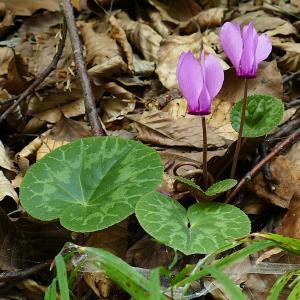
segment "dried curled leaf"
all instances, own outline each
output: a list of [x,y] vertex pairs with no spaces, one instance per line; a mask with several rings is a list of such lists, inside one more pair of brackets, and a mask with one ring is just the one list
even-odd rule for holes
[[148,25],[142,22],[142,20],[132,21],[126,13],[123,12],[116,14],[116,17],[119,21],[123,29],[124,29],[129,40],[143,55],[146,60],[152,61],[156,61],[158,56],[159,47],[162,40],[162,37]]
[[213,8],[203,11],[202,11],[195,16],[193,17],[189,20],[185,22],[183,22],[179,25],[180,31],[184,33],[185,34],[190,34],[195,32],[202,28],[207,29],[205,28],[215,27],[219,26],[222,22],[225,13],[225,9],[220,7],[215,7],[217,8]]
[[[176,146],[181,146],[201,148],[203,147],[202,140],[202,129],[199,117],[194,116],[180,117],[175,119],[167,112],[156,111],[152,112],[146,112],[141,115],[135,115],[127,117],[135,122],[131,126],[138,131],[138,138],[142,141],[157,145]],[[207,128],[208,142],[208,147],[221,147],[225,145],[225,141],[208,126]]]
[[6,1],[7,5],[7,9],[13,12],[14,15],[23,16],[30,16],[35,12],[38,10],[43,9],[51,11],[59,11],[60,7],[59,6],[59,1],[57,0],[46,0],[48,1],[40,0],[25,0],[27,1],[21,0],[8,0],[10,1]]
[[0,201],[4,199],[7,195],[8,196],[14,199],[17,204],[19,201],[18,196],[16,192],[10,182],[4,175],[2,171],[0,171]]
[[198,5],[196,1],[192,0],[179,0],[175,1],[169,0],[148,0],[148,2],[152,5],[160,12],[162,19],[162,20],[170,22],[175,24],[179,24],[182,21],[186,21],[188,20],[195,15],[200,11],[201,11],[201,7]]
[[111,26],[110,33],[111,31],[111,37],[115,39],[120,46],[125,55],[128,67],[128,68],[131,72],[133,69],[133,51],[131,46],[127,39],[126,34],[122,27],[120,25],[117,19],[113,16],[109,17],[109,22]]
[[79,26],[86,50],[86,57],[87,63],[90,67],[88,71],[91,76],[109,76],[113,74],[122,70],[126,70],[127,66],[123,60],[115,40],[111,38],[105,33],[99,33],[94,30],[94,25],[91,23],[79,22]]

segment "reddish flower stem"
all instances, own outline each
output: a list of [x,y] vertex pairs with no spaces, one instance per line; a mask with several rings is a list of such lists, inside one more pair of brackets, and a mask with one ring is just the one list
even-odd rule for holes
[[247,97],[248,83],[247,78],[245,78],[244,85],[244,93],[242,107],[241,117],[239,133],[234,155],[233,160],[230,176],[230,178],[234,178],[236,173],[236,169],[240,151],[241,147],[242,137],[245,119],[246,109],[247,101]]
[[207,190],[208,186],[208,178],[207,161],[207,140],[206,123],[205,116],[201,116],[202,125],[203,137],[203,163],[202,167],[203,171],[203,180],[204,190]]

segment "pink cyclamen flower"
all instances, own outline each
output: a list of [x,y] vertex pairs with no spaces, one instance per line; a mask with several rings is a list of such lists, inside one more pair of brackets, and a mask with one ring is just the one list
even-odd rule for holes
[[210,114],[213,98],[217,95],[221,88],[224,80],[224,71],[217,58],[210,54],[205,58],[204,50],[202,51],[201,58],[201,63],[196,59],[191,51],[187,52],[183,52],[180,57],[177,66],[177,73],[176,73],[179,86],[181,92],[186,99],[188,104],[188,110],[190,114],[198,115],[202,116]]
[[227,22],[221,27],[220,36],[220,41],[223,49],[226,54],[234,66],[236,70],[237,76],[245,78],[252,78],[256,77],[257,70],[258,68],[258,64],[264,60],[268,57],[272,49],[272,44],[270,39],[267,34],[258,35],[256,30],[254,27],[252,22],[242,28],[241,32],[240,24]]

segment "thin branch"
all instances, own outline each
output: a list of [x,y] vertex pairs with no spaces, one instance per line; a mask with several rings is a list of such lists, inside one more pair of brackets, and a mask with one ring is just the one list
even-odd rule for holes
[[68,29],[71,41],[74,57],[77,72],[79,76],[82,88],[83,96],[85,104],[85,108],[87,116],[93,131],[95,135],[106,135],[105,131],[102,126],[96,107],[95,100],[90,83],[85,65],[82,52],[81,44],[78,33],[74,16],[73,12],[73,8],[69,0],[62,0],[62,6]]
[[64,21],[63,25],[62,36],[58,46],[57,51],[48,67],[40,74],[37,77],[33,83],[23,92],[19,95],[17,100],[0,116],[0,123],[7,118],[8,115],[23,101],[35,91],[38,87],[48,76],[53,70],[55,70],[59,60],[60,59],[64,49],[67,31],[66,22]]
[[50,261],[49,261],[35,265],[34,266],[23,270],[12,272],[1,272],[0,275],[0,282],[14,281],[19,280],[17,281],[27,278],[33,274],[38,272],[50,266]]
[[289,146],[291,144],[299,137],[300,137],[300,128],[299,128],[290,135],[287,139],[280,143],[276,145],[270,153],[264,158],[249,172],[245,175],[235,188],[230,194],[226,200],[226,203],[230,203],[231,201],[241,189],[247,181],[251,180],[264,166],[267,163],[277,155],[281,151],[285,148]]

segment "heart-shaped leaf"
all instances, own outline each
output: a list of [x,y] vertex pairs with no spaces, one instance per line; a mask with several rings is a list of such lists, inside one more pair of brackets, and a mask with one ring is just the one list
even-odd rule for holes
[[205,191],[202,190],[200,186],[199,186],[194,182],[184,177],[177,176],[176,179],[177,180],[185,185],[188,190],[194,195],[200,199],[204,201],[210,201],[212,200],[222,193],[227,191],[234,187],[237,183],[238,182],[234,179],[227,179],[217,182],[212,185]]
[[135,212],[139,222],[145,231],[162,243],[180,251],[187,255],[198,253],[206,254],[211,253],[220,248],[231,244],[232,240],[243,236],[249,234],[251,229],[250,222],[246,214],[236,207],[228,204],[218,203],[213,202],[209,203],[198,203],[193,205],[186,210],[181,204],[170,198],[158,193],[150,193],[144,197],[137,203]]
[[22,205],[30,215],[38,219],[47,221],[59,218],[62,225],[71,230],[81,232],[97,231],[119,222],[134,212],[136,202],[144,195],[155,190],[162,181],[163,167],[159,155],[152,149],[138,142],[115,137],[93,137],[78,140],[58,148],[33,165],[27,172],[20,189],[20,199]]
[[[247,97],[247,105],[245,121],[243,132],[243,137],[257,137],[262,136],[269,133],[277,127],[281,121],[283,116],[284,108],[283,102],[281,100],[269,95],[253,95]],[[242,100],[241,100],[235,104],[231,111],[231,124],[235,131],[239,131],[241,115],[242,107]]]

